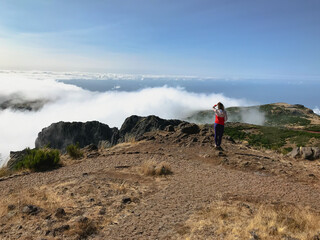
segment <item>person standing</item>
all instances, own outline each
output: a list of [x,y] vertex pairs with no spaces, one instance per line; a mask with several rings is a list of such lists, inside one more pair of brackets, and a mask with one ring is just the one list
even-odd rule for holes
[[[214,135],[215,141],[215,145],[216,149],[223,150],[221,147],[222,138],[224,131],[224,125],[228,118],[227,116],[227,112],[225,111],[224,106],[221,102],[220,102],[213,106],[213,110],[215,113],[215,121],[214,125],[215,137]],[[215,108],[218,106],[218,109]]]

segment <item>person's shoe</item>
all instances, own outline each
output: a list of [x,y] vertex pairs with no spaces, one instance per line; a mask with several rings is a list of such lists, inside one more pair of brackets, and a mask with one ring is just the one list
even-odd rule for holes
[[222,147],[220,146],[218,146],[217,149],[221,151],[224,151]]

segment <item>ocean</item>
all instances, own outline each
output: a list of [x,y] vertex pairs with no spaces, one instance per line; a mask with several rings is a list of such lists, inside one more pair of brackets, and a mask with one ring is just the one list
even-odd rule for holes
[[238,80],[208,79],[201,79],[193,78],[189,79],[185,78],[180,79],[168,77],[164,79],[144,78],[137,80],[133,79],[129,80],[128,79],[90,80],[83,79],[63,80],[58,81],[68,84],[72,84],[88,90],[101,92],[108,91],[128,91],[126,92],[138,91],[145,88],[150,88],[166,86],[176,88],[180,88],[184,89],[188,92],[209,94],[214,93],[220,93],[231,98],[245,99],[251,102],[255,102],[258,104],[266,104],[278,102],[285,102],[291,104],[302,104],[309,108],[318,110],[317,109],[320,105],[320,97],[319,93],[320,89],[320,81],[307,81],[307,82],[283,80],[248,80],[244,79]]

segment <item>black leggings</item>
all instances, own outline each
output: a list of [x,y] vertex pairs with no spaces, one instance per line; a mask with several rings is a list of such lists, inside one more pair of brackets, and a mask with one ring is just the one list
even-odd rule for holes
[[222,138],[224,131],[224,125],[219,124],[215,123],[214,122],[214,126],[215,136],[214,134],[215,142],[216,146],[220,146],[221,144]]

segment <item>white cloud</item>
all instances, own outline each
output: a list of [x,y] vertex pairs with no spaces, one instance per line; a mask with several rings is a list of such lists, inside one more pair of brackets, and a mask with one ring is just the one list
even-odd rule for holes
[[317,113],[315,114],[320,115],[320,111],[319,107],[315,107],[317,108],[313,109],[314,113]]
[[178,118],[183,118],[195,111],[200,110],[211,109],[212,105],[220,100],[227,106],[249,105],[248,101],[229,98],[221,94],[199,94],[187,92],[182,89],[165,87],[149,88],[134,92],[112,92],[112,91],[100,93],[87,91],[75,86],[59,83],[54,80],[57,76],[73,78],[75,76],[68,74],[60,74],[32,72],[24,73],[18,73],[3,71],[0,74],[1,89],[0,94],[2,99],[8,98],[12,94],[18,93],[26,99],[30,100],[39,99],[47,99],[51,101],[38,112],[25,112],[9,110],[0,111],[0,152],[4,156],[8,156],[9,151],[21,150],[26,147],[34,147],[34,143],[38,133],[41,129],[50,125],[51,123],[61,121],[84,121],[97,120],[107,124],[111,127],[120,127],[126,117],[134,114],[143,116],[154,115],[169,119]]

